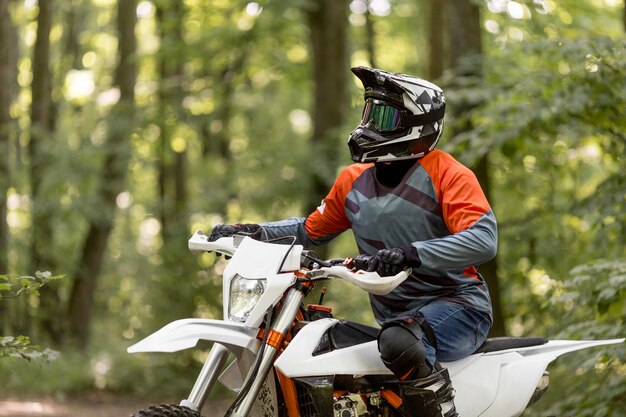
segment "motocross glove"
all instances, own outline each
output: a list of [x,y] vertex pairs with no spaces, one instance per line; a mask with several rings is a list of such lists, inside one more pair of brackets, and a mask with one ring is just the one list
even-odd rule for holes
[[385,249],[379,250],[377,254],[371,257],[368,263],[368,272],[372,272],[376,271],[381,276],[388,276],[395,275],[402,271],[407,266],[404,251],[398,247],[393,249]]
[[238,224],[230,225],[218,224],[212,229],[211,234],[208,239],[211,242],[223,237],[229,237],[236,234],[243,234],[248,235],[252,238],[257,240],[261,240],[263,230],[261,226],[257,224]]

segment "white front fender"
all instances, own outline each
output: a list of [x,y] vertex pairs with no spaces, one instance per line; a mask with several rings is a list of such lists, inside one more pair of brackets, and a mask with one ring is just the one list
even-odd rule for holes
[[204,340],[221,344],[230,350],[236,352],[243,348],[256,354],[260,343],[257,338],[257,330],[247,327],[240,323],[208,319],[182,319],[170,323],[127,349],[128,353],[149,352],[174,352],[195,347],[199,340]]

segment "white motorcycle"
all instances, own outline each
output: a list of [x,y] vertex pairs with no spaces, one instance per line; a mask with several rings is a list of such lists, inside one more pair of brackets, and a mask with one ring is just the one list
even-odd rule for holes
[[[188,242],[191,252],[213,251],[231,258],[223,273],[223,304],[224,320],[200,319],[185,319],[172,322],[129,348],[127,352],[174,352],[195,347],[200,340],[215,342],[188,397],[179,404],[160,404],[135,413],[133,417],[199,417],[208,394],[218,380],[237,394],[224,417],[262,416],[267,417],[353,417],[359,416],[398,417],[401,400],[397,392],[398,381],[380,360],[376,339],[378,329],[357,323],[334,319],[329,309],[320,304],[303,306],[303,300],[319,280],[342,279],[371,293],[383,295],[389,293],[409,276],[410,269],[393,276],[380,277],[376,272],[364,272],[357,259],[323,261],[299,245],[262,242],[241,236],[227,237],[210,243],[206,235],[198,230]],[[488,340],[473,354],[463,359],[441,364],[448,369],[456,393],[455,406],[461,417],[512,417],[521,415],[525,408],[539,399],[548,387],[547,365],[562,354],[591,347],[624,342],[624,339],[591,341],[549,340],[541,338],[496,338]],[[231,353],[235,359],[225,367]]]

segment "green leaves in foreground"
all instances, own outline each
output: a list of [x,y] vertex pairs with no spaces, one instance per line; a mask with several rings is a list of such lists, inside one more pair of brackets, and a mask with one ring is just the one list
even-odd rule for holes
[[[0,275],[0,302],[5,299],[9,299],[24,296],[39,296],[39,289],[50,281],[61,278],[61,276],[54,276],[49,272],[41,272],[37,271],[34,276],[25,276],[13,277],[5,275]],[[15,357],[28,360],[40,360],[45,362],[57,359],[60,354],[56,351],[36,345],[30,345],[30,337],[21,335],[19,336],[0,336],[0,358],[7,357]]]
[[44,348],[40,346],[30,344],[30,338],[26,336],[0,336],[0,358],[5,357],[14,357],[29,360],[40,360],[45,362],[55,360],[60,356],[59,352],[53,350],[48,348]]
[[7,298],[13,298],[26,295],[39,295],[39,289],[50,281],[59,279],[63,276],[53,276],[49,271],[43,272],[37,271],[34,276],[25,276],[13,277],[5,275],[0,275],[0,300]]

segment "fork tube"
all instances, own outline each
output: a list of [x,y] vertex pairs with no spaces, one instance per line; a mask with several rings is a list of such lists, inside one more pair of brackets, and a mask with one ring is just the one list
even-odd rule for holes
[[[274,347],[270,343],[270,339],[264,347],[265,351],[257,373],[248,392],[237,407],[229,414],[225,417],[243,417],[248,415],[257,397],[274,362],[274,360],[281,346]],[[301,304],[305,294],[300,290],[293,288],[286,294],[282,309],[268,331],[280,333],[283,337],[288,332]],[[253,376],[249,373],[244,384]]]
[[209,355],[206,360],[187,400],[182,400],[181,405],[191,408],[195,407],[196,411],[201,410],[203,406],[208,394],[211,390],[230,352],[225,346],[215,343],[212,348]]

